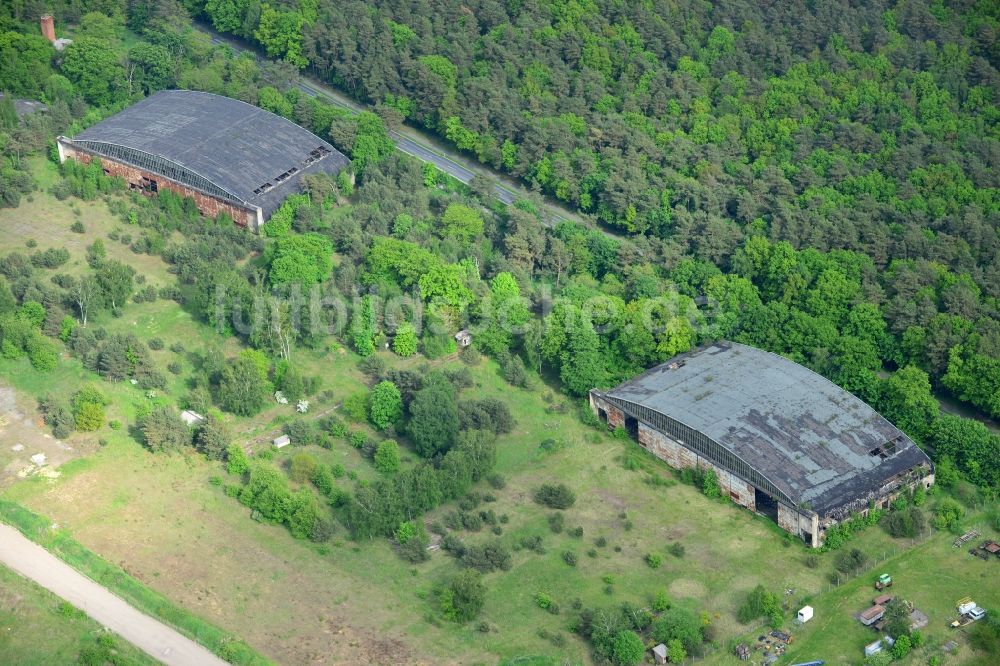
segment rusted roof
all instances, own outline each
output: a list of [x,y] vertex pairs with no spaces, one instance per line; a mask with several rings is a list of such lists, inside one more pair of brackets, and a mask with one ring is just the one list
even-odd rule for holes
[[755,468],[797,504],[823,514],[876,492],[895,476],[923,463],[930,467],[930,460],[907,436],[860,399],[816,373],[784,357],[749,346],[723,341],[682,354],[607,392],[606,396],[642,405],[704,434]]

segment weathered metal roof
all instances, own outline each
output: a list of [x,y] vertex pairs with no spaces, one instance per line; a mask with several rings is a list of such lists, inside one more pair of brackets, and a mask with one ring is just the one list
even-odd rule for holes
[[232,98],[196,91],[171,90],[157,92],[78,134],[71,140],[85,142],[89,150],[99,143],[123,147],[167,159],[205,178],[249,205],[262,207],[265,217],[269,216],[288,195],[297,191],[299,180],[303,174],[319,172],[335,173],[349,165],[348,159],[331,145],[295,123],[260,108]]
[[906,435],[861,400],[811,370],[778,355],[738,343],[720,342],[682,354],[605,393],[609,397],[642,405],[704,434],[754,467],[800,506],[807,506],[821,515],[879,490],[896,475],[924,462],[930,467],[929,459]]

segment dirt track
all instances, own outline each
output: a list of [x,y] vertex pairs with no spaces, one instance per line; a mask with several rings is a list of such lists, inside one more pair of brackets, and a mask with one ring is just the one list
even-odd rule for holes
[[226,666],[224,662],[202,646],[185,637],[173,629],[137,610],[118,597],[72,568],[9,526],[0,524],[0,563],[39,584],[65,600],[151,656],[168,666]]

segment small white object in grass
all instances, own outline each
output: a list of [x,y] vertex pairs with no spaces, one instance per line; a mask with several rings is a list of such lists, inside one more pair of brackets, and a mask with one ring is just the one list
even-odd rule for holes
[[18,443],[11,447],[11,450],[15,452],[19,452],[24,450],[24,448],[25,448],[23,444]]
[[309,408],[309,404],[310,404],[308,400],[299,400],[296,406],[297,412],[302,413],[306,413]]
[[39,453],[31,456],[30,458],[31,462],[38,466],[42,466],[47,463],[47,459],[45,453]]

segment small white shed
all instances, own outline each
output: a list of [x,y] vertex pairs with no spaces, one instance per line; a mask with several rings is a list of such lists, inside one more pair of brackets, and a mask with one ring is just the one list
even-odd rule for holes
[[800,623],[804,623],[812,619],[813,615],[813,608],[810,606],[805,606],[799,610],[797,614],[797,618]]
[[199,425],[205,421],[205,417],[192,410],[183,410],[180,415],[182,420],[190,427]]
[[655,664],[667,664],[667,657],[668,653],[666,645],[661,643],[652,648]]
[[290,437],[286,434],[278,437],[273,440],[273,446],[279,449],[284,447],[290,444]]

